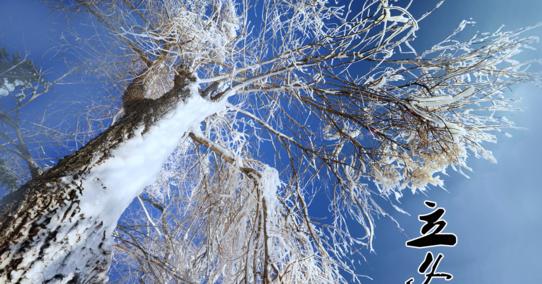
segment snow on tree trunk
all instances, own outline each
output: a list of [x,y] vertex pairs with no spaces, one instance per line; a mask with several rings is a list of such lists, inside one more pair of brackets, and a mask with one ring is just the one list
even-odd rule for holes
[[75,153],[63,159],[59,164],[2,201],[0,212],[3,216],[0,222],[0,283],[100,283],[105,281],[111,258],[112,233],[123,211],[145,186],[153,181],[167,157],[172,153],[181,138],[192,126],[198,126],[201,121],[222,108],[222,104],[209,102],[198,95],[196,82],[190,85],[176,86],[162,97],[153,101],[145,101],[116,124]]

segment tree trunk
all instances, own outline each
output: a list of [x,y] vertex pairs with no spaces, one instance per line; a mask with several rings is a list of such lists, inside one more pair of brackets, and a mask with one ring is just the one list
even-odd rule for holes
[[0,207],[0,283],[101,283],[107,280],[107,272],[111,259],[112,233],[123,211],[145,186],[151,183],[160,170],[163,163],[175,148],[182,137],[192,126],[197,126],[204,118],[220,110],[220,105],[205,100],[188,86],[177,79],[173,89],[157,100],[146,100],[130,111],[118,122],[78,151],[62,160],[53,168],[29,182],[18,191],[6,197]]

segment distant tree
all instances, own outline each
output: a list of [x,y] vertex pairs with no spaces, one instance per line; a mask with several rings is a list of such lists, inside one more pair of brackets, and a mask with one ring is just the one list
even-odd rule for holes
[[28,172],[30,172],[32,177],[37,177],[41,172],[40,168],[30,153],[26,140],[26,136],[21,128],[19,117],[20,110],[25,106],[33,101],[41,95],[46,92],[50,84],[43,80],[38,69],[28,60],[17,55],[10,56],[5,49],[0,49],[0,142],[0,185],[9,190],[16,190],[19,184],[19,180],[23,177],[20,173],[15,173],[14,169],[18,168],[17,163],[21,161],[25,164]]
[[[361,278],[353,269],[352,256],[363,247],[372,249],[375,216],[389,216],[381,207],[382,201],[392,203],[408,190],[415,192],[444,184],[439,175],[450,167],[462,173],[470,155],[491,160],[495,159],[482,143],[496,141],[496,132],[513,126],[500,112],[513,110],[505,92],[511,85],[535,78],[526,72],[530,62],[518,62],[513,59],[535,39],[523,35],[528,29],[512,32],[478,33],[462,41],[458,35],[471,23],[463,21],[451,35],[424,52],[416,52],[412,45],[419,24],[430,12],[418,17],[386,0],[353,1],[339,5],[322,0],[220,1],[117,1],[80,1],[62,5],[68,10],[88,13],[111,34],[109,39],[126,53],[119,54],[128,82],[123,92],[123,115],[94,140],[33,179],[3,201],[1,211],[6,213],[0,224],[0,282],[100,282],[106,280],[115,235],[117,260],[137,273],[126,275],[127,280],[141,279],[149,282],[298,283],[345,283],[349,274],[356,283]],[[317,222],[309,212],[311,200],[323,194],[329,197],[329,217]],[[142,210],[119,224],[119,217],[136,197]],[[364,233],[353,233],[352,222],[360,225]]]
[[[40,143],[44,137],[50,137],[51,133],[42,128],[41,122],[33,122],[33,126],[27,126],[21,117],[21,113],[25,112],[27,107],[40,97],[48,93],[54,85],[59,83],[74,70],[68,72],[51,81],[46,80],[43,71],[32,63],[29,59],[16,54],[10,55],[6,49],[0,49],[0,188],[13,191],[30,178],[36,178],[43,172],[44,163],[39,164],[38,160],[49,160],[48,158],[31,153]],[[67,138],[57,132],[54,136],[63,136],[58,138]]]

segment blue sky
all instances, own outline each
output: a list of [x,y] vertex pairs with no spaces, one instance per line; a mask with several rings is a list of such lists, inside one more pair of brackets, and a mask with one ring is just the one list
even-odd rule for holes
[[[422,203],[426,199],[432,199],[447,210],[445,218],[448,224],[446,231],[455,233],[460,238],[456,247],[440,250],[446,255],[438,269],[454,274],[454,283],[542,283],[542,275],[537,273],[542,267],[539,256],[542,252],[541,238],[542,228],[542,193],[539,186],[542,169],[541,163],[542,155],[542,120],[539,115],[542,104],[541,90],[528,85],[515,88],[511,93],[522,98],[521,106],[525,111],[509,116],[527,130],[514,130],[512,138],[500,137],[499,143],[490,147],[498,160],[498,164],[472,159],[470,164],[473,169],[470,180],[451,172],[447,180],[447,191],[436,189],[430,191],[427,195],[407,196],[402,199],[403,208],[410,212],[410,216],[395,214],[405,231],[401,232],[388,220],[378,221],[375,247],[376,254],[365,253],[367,260],[360,271],[373,278],[369,283],[402,283],[411,276],[416,275],[417,268],[424,256],[426,250],[417,250],[404,247],[404,241],[417,236],[420,225],[416,215],[428,212]],[[478,24],[475,29],[491,32],[504,23],[509,29],[542,22],[542,1],[538,0],[462,0],[449,0],[421,25],[418,46],[426,46],[444,37],[463,19],[473,18]],[[50,48],[62,36],[63,22],[58,15],[49,11],[40,1],[1,0],[0,5],[0,46],[25,53],[39,65],[50,69],[50,74],[55,74],[54,53]],[[423,10],[437,2],[425,0],[414,4],[415,10]],[[76,93],[82,96],[91,91],[78,89]],[[422,279],[418,275],[414,283],[421,283]],[[74,91],[67,85],[63,91]],[[542,36],[542,28],[535,32]],[[432,283],[445,283],[442,279]],[[531,55],[542,55],[540,51]]]

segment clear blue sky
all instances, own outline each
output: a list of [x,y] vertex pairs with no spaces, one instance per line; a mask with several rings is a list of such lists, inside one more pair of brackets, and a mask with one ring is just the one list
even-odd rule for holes
[[[528,130],[512,131],[513,138],[501,137],[499,143],[491,147],[498,160],[498,164],[473,159],[470,164],[474,170],[470,180],[451,172],[447,180],[448,193],[439,189],[431,190],[427,196],[407,196],[403,198],[403,208],[410,212],[411,216],[396,215],[406,231],[400,232],[390,221],[384,220],[378,222],[375,248],[376,254],[365,253],[368,260],[360,270],[375,279],[366,283],[402,283],[415,273],[426,252],[404,247],[404,241],[417,235],[420,225],[416,218],[418,214],[428,212],[423,205],[423,199],[432,199],[447,210],[445,218],[448,223],[447,231],[455,233],[459,239],[457,247],[441,250],[446,254],[439,269],[454,274],[454,283],[520,283],[531,284],[542,283],[542,264],[539,257],[542,252],[541,238],[542,228],[542,194],[540,185],[542,150],[542,120],[539,115],[542,109],[542,97],[539,89],[529,86],[523,86],[514,90],[514,94],[523,98],[523,112],[511,116],[521,126]],[[542,0],[449,0],[421,25],[419,46],[427,45],[440,39],[452,30],[463,19],[472,18],[478,22],[476,30],[491,31],[504,24],[511,29],[542,22]],[[38,64],[54,71],[55,67],[50,47],[58,41],[64,28],[62,19],[50,11],[39,1],[0,0],[0,46],[26,53]],[[415,10],[423,10],[437,1],[424,0],[414,3]],[[422,283],[418,275],[415,283]],[[442,279],[432,283],[445,283]],[[77,93],[85,93],[79,89]]]

